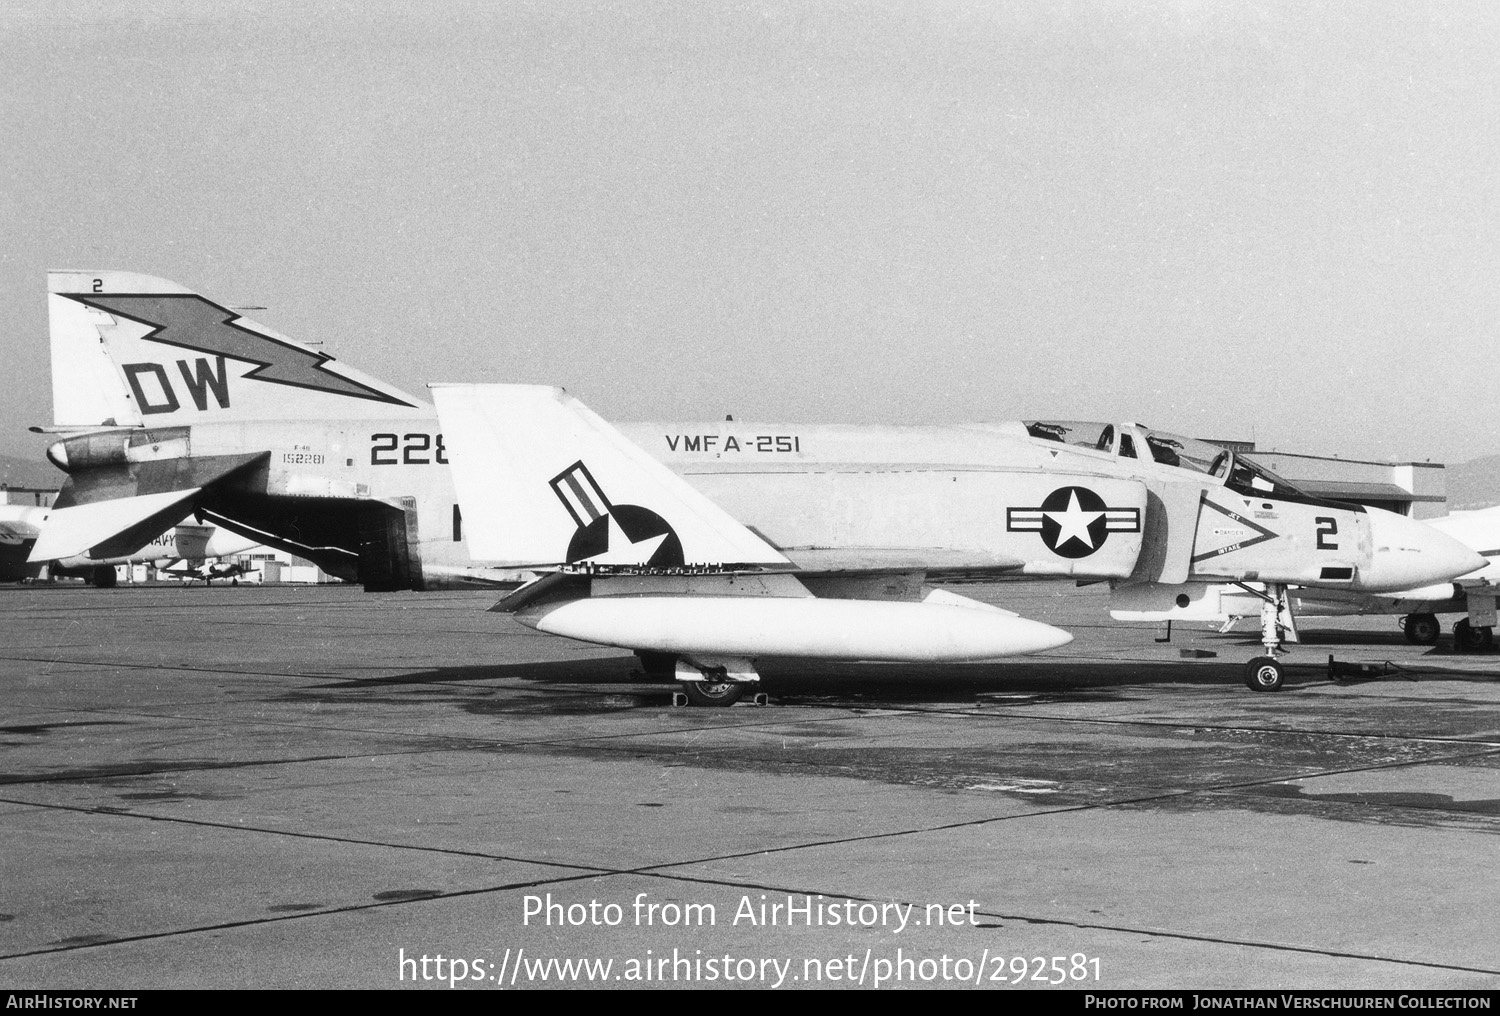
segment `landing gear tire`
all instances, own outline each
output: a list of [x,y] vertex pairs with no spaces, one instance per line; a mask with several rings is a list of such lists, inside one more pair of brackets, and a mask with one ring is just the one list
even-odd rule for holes
[[1441,626],[1434,614],[1410,614],[1403,620],[1403,629],[1406,639],[1411,643],[1419,645],[1431,645],[1437,642],[1441,633]]
[[94,568],[91,575],[91,583],[97,588],[114,588],[117,584],[117,576],[114,566],[101,565]]
[[1494,642],[1493,628],[1472,626],[1466,617],[1457,621],[1453,627],[1455,647],[1459,652],[1470,652],[1485,651],[1493,648]]
[[1284,681],[1284,669],[1280,663],[1271,657],[1258,657],[1249,661],[1245,667],[1246,684],[1251,690],[1259,692],[1273,692],[1281,689]]
[[733,681],[716,682],[710,681],[681,682],[682,690],[691,704],[699,706],[728,707],[741,700],[745,690],[745,683]]

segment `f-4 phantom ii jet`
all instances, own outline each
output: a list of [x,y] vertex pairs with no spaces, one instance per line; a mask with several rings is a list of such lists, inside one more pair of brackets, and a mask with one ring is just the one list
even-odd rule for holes
[[[1011,576],[1050,576],[1162,591],[1204,578],[1265,583],[1264,638],[1268,654],[1247,664],[1246,682],[1259,692],[1280,689],[1284,671],[1273,655],[1291,624],[1287,584],[1376,591],[1406,588],[1462,574],[1483,561],[1449,537],[1393,513],[1311,498],[1227,450],[1131,425],[1093,425],[1049,421],[952,428],[816,428],[804,436],[730,421],[677,438],[682,451],[662,463],[560,389],[530,386],[434,385],[434,395],[474,555],[490,564],[544,573],[496,605],[538,630],[636,651],[649,671],[671,674],[699,704],[731,704],[757,679],[756,659],[783,656],[890,662],[972,662],[1049,649],[1071,640],[1066,633],[935,587],[933,581]],[[777,438],[786,438],[791,455],[774,461]],[[745,450],[764,437],[766,456]]]
[[[1230,454],[1139,427],[1042,422],[942,427],[789,426],[724,423],[622,425],[624,442],[645,450],[791,563],[755,562],[751,574],[774,573],[775,588],[846,602],[868,632],[871,600],[903,605],[952,597],[928,583],[1007,576],[1052,576],[1169,591],[1192,578],[1376,590],[1409,588],[1443,580],[1477,567],[1469,551],[1400,516],[1309,499]],[[165,279],[114,271],[49,274],[55,442],[48,457],[70,476],[31,552],[32,561],[87,555],[96,560],[133,553],[186,514],[313,561],[330,573],[378,589],[427,589],[517,578],[515,570],[475,565],[449,468],[449,445],[432,406]],[[534,545],[522,556],[488,542],[475,560],[503,563],[533,556],[569,578],[590,559]],[[711,544],[666,567],[678,585],[687,562],[707,564],[713,577],[691,587],[715,593],[737,573]],[[604,504],[632,504],[606,485],[571,507],[599,533],[598,516],[614,519],[627,534],[643,531]],[[1276,609],[1262,617],[1269,652],[1292,623],[1284,595],[1271,592]],[[591,490],[581,473],[541,488],[554,505],[565,491]],[[1256,687],[1279,686],[1281,670],[1268,658],[1254,669]],[[851,636],[838,659],[876,659],[874,648]],[[466,511],[481,512],[490,541],[494,506],[468,499]],[[1024,639],[1008,636],[982,652],[1021,652]],[[525,431],[553,450],[560,438],[531,424]],[[943,658],[980,658],[981,648],[954,645]],[[915,613],[900,605],[901,626],[949,611]],[[651,657],[705,661],[709,651]],[[885,651],[904,660],[913,651],[898,644]],[[580,456],[548,473],[549,481],[565,472]]]

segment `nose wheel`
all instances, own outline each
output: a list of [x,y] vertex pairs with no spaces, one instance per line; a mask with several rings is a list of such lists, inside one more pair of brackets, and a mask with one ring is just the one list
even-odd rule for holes
[[1246,684],[1251,690],[1259,692],[1273,692],[1281,689],[1284,682],[1284,669],[1281,663],[1270,657],[1257,657],[1247,663],[1245,669]]
[[1245,683],[1251,690],[1259,692],[1275,692],[1283,687],[1285,674],[1284,667],[1273,655],[1284,651],[1283,642],[1300,642],[1289,598],[1285,584],[1267,583],[1263,591],[1242,583],[1235,584],[1261,599],[1262,640],[1266,654],[1252,659],[1245,665]]

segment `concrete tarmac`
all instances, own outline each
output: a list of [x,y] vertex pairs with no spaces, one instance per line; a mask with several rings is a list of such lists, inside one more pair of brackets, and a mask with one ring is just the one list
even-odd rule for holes
[[[671,708],[671,685],[630,680],[630,655],[537,634],[487,610],[492,593],[367,594],[352,587],[0,588],[0,987],[20,989],[227,987],[697,987],[1500,988],[1500,657],[1407,645],[1391,617],[1307,623],[1282,693],[1256,694],[1242,684],[1241,664],[1259,652],[1257,634],[1179,625],[1164,645],[1153,627],[1110,623],[1100,588],[1023,582],[961,590],[1075,632],[1069,647],[999,665],[919,668],[780,662],[763,666],[768,707]],[[1327,657],[1408,668],[1381,680],[1339,684],[1327,678]]]

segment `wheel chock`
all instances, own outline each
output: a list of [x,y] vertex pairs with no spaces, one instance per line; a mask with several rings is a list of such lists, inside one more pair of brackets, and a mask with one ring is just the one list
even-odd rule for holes
[[[734,704],[733,708],[744,706],[769,706],[769,696],[763,692],[757,692],[749,695]],[[682,708],[690,705],[686,694],[679,691],[672,691],[672,708]]]

